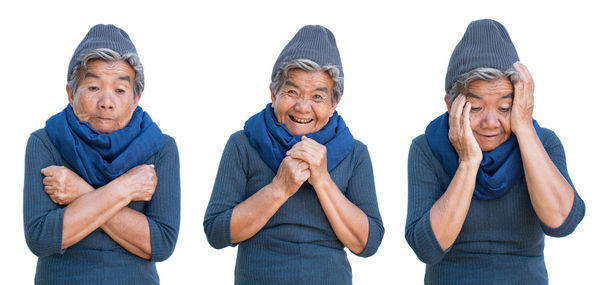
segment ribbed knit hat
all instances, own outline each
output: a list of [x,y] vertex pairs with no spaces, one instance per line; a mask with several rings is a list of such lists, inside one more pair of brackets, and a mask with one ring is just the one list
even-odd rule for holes
[[463,37],[456,47],[450,59],[446,75],[445,88],[446,93],[448,93],[452,85],[460,75],[477,68],[482,68],[487,67],[505,71],[512,67],[514,62],[519,61],[519,57],[507,31],[503,25],[496,21],[488,19],[474,21],[470,23]]
[[[92,27],[76,49],[69,64],[67,77],[67,81],[70,80],[74,67],[81,61],[81,57],[86,53],[92,50],[102,48],[108,48],[122,55],[133,53],[137,55],[137,51],[133,43],[127,33],[121,29],[113,25],[107,25],[99,24]],[[143,68],[141,72],[142,92],[145,84],[144,79]]]
[[313,61],[322,66],[329,65],[335,66],[339,69],[342,80],[341,85],[342,94],[344,89],[343,78],[343,70],[339,52],[335,38],[331,31],[324,27],[319,25],[308,25],[301,28],[291,40],[283,49],[274,65],[272,72],[271,80],[274,80],[277,70],[283,67],[284,64],[295,59],[308,59]]

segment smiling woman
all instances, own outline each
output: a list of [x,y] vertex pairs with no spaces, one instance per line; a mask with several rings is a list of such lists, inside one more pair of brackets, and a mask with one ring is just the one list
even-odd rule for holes
[[284,123],[290,132],[296,136],[300,136],[315,132],[323,128],[333,114],[337,106],[338,101],[334,101],[333,97],[328,95],[332,93],[333,85],[333,81],[329,75],[322,71],[305,71],[299,68],[289,70],[287,79],[279,91],[272,91],[271,99],[272,99],[275,116],[280,123]]
[[209,243],[216,248],[239,245],[235,271],[235,284],[351,284],[353,279],[344,246],[357,255],[365,257],[375,253],[381,242],[384,230],[378,208],[370,158],[366,146],[354,139],[345,123],[335,110],[343,92],[343,70],[335,39],[329,30],[321,26],[304,26],[282,51],[273,68],[270,88],[272,104],[247,120],[244,129],[231,136],[224,150],[210,201],[205,214],[204,227]]

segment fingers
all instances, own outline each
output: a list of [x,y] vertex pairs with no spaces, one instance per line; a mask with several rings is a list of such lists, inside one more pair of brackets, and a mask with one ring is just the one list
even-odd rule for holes
[[[523,94],[526,95],[533,95],[533,93],[535,86],[533,79],[531,75],[531,74],[526,66],[520,62],[515,62],[513,65],[520,77],[520,81],[515,84],[515,89],[519,88],[523,88]],[[516,89],[515,91],[517,94]]]
[[451,127],[459,128],[461,125],[461,119],[465,104],[466,104],[466,97],[463,95],[459,95],[454,101],[452,104],[450,112],[450,127],[453,128]]
[[307,170],[309,168],[309,164],[306,162],[302,160],[301,159],[298,165],[298,168],[302,170]]
[[51,166],[46,167],[42,169],[41,168],[41,173],[45,176],[50,176],[52,175],[60,169],[61,167],[53,165],[49,165]]
[[465,106],[463,109],[461,118],[462,118],[461,124],[461,128],[463,132],[472,132],[472,130],[470,124],[470,118],[471,104],[470,102],[466,102]]
[[301,181],[305,181],[309,179],[311,174],[310,170],[306,169],[305,169],[301,171],[300,172],[298,177]]
[[526,82],[532,82],[533,84],[533,80],[531,75],[528,69],[525,65],[520,62],[515,62],[513,65],[513,66],[519,75],[521,79],[521,81]]
[[44,188],[44,192],[48,194],[49,195],[53,195],[56,191],[57,189],[52,185],[45,185]]
[[287,155],[292,157],[296,159],[300,159],[305,161],[311,164],[316,164],[320,162],[326,155],[327,150],[325,146],[305,136],[303,136],[301,141],[295,144],[290,150],[286,152]]

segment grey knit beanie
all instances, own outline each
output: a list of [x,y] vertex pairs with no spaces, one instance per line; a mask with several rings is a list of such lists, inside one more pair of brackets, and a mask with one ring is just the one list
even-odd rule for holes
[[[69,64],[67,77],[67,81],[70,80],[74,67],[81,61],[81,57],[86,53],[92,50],[102,48],[108,48],[122,55],[132,53],[137,55],[137,51],[135,47],[127,33],[121,29],[113,25],[107,25],[99,24],[92,27],[76,49]],[[144,79],[143,68],[141,74],[142,92],[145,84]]]
[[335,38],[332,32],[323,26],[317,25],[308,25],[301,28],[287,45],[283,49],[273,67],[271,78],[272,82],[275,78],[275,75],[278,69],[282,68],[285,63],[295,59],[308,59],[313,61],[322,66],[328,65],[335,66],[339,69],[341,79],[341,88],[342,94],[344,88],[343,79],[344,75],[341,61]]
[[519,57],[507,31],[503,25],[496,21],[488,19],[474,21],[470,23],[463,37],[456,47],[450,59],[448,66],[445,83],[445,91],[448,93],[452,85],[460,75],[477,68],[494,68],[503,71],[505,71],[512,67],[514,62],[519,61]]

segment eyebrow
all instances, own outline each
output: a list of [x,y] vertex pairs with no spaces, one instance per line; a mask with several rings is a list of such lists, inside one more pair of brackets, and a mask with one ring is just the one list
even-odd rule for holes
[[285,85],[290,85],[295,88],[298,88],[298,86],[292,82],[291,81],[287,81],[286,80]]
[[[482,99],[482,97],[474,94],[472,93],[467,93],[466,96],[466,98],[469,98]],[[508,93],[510,94],[503,95],[500,99],[510,98],[514,98],[514,94],[512,93]]]
[[118,77],[118,79],[123,80],[129,82],[131,82],[131,78],[128,76],[122,76]]
[[99,76],[95,74],[90,72],[86,72],[85,76],[83,77],[86,78],[90,77],[95,78],[100,78]]
[[[327,93],[329,92],[329,91],[327,87],[320,87],[313,89],[317,91],[321,91]],[[286,81],[285,84],[285,85],[289,85],[295,88],[300,88],[297,85],[290,81]]]
[[[87,78],[91,77],[92,78],[99,78],[101,77],[91,72],[86,72],[84,79]],[[116,79],[123,80],[129,82],[131,82],[131,80],[130,76],[121,76]]]

